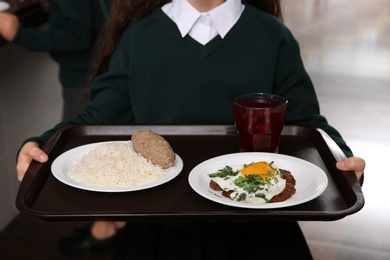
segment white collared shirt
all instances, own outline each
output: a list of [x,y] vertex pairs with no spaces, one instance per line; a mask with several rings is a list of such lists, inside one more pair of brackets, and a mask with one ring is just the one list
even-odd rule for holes
[[244,7],[240,0],[226,0],[226,2],[207,12],[202,13],[197,10],[186,0],[172,0],[172,2],[164,5],[162,9],[177,25],[182,36],[184,38],[187,34],[200,43],[204,45],[218,35],[223,39],[237,21],[241,15]]

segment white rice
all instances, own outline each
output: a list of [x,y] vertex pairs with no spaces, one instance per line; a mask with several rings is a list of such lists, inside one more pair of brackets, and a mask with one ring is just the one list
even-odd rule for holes
[[160,166],[152,164],[150,161],[134,151],[130,140],[126,142],[111,142],[100,144],[84,156],[69,170],[68,175],[71,179],[79,183],[97,187],[124,188],[133,188],[160,180],[166,176],[168,169],[162,169]]

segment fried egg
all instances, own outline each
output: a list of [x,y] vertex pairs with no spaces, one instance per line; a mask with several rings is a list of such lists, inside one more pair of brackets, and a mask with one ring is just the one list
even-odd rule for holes
[[253,163],[246,166],[242,169],[241,173],[243,176],[247,176],[251,174],[259,175],[266,179],[273,177],[276,173],[276,169],[274,167],[273,169],[272,163],[269,163],[264,161],[260,161],[260,162]]
[[283,192],[286,186],[286,180],[283,179],[279,169],[273,167],[273,162],[269,163],[264,161],[261,161],[242,166],[227,166],[223,169],[219,170],[219,172],[209,175],[212,181],[216,182],[220,187],[223,190],[230,193],[230,198],[235,201],[261,204],[269,202],[273,197]]

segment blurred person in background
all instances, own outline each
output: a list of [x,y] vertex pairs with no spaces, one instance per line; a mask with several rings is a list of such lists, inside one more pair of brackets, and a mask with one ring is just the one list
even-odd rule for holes
[[72,117],[80,107],[83,96],[85,92],[85,86],[91,63],[94,48],[100,33],[106,21],[111,4],[111,0],[51,0],[49,3],[49,15],[48,28],[28,28],[21,25],[16,15],[5,12],[0,12],[0,35],[9,42],[16,45],[25,50],[35,52],[48,52],[54,61],[58,63],[59,67],[59,79],[62,86],[63,104],[63,114],[62,119],[66,119]]
[[[62,120],[70,118],[81,108],[86,90],[85,86],[87,82],[95,47],[108,16],[113,0],[50,0],[49,5],[49,15],[48,28],[28,28],[21,25],[16,15],[5,12],[0,12],[0,35],[8,41],[28,51],[37,52],[48,52],[53,59],[59,66],[59,79],[62,86],[63,108]],[[70,251],[109,250],[113,248],[119,235],[116,230],[124,226],[124,222],[95,222],[76,228],[72,234],[61,239],[60,244],[61,250]]]

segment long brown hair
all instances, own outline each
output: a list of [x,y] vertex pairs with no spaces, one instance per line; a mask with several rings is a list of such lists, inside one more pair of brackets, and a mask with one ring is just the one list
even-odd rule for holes
[[[167,3],[171,2],[171,0],[114,0],[110,15],[105,27],[101,35],[91,73],[91,80],[97,76],[107,71],[110,58],[125,29],[131,24],[142,18],[157,8]],[[282,12],[280,0],[242,0],[243,3],[248,4],[273,15],[282,20]]]

